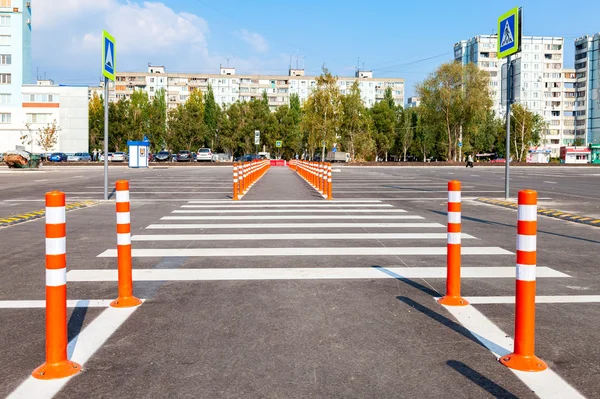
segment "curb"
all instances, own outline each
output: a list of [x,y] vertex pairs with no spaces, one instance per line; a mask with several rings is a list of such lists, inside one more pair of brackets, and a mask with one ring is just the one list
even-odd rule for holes
[[[14,215],[4,218],[0,218],[0,228],[7,227],[23,223],[29,221],[39,219],[45,217],[45,210],[40,210],[38,211]],[[64,210],[69,211],[93,206],[99,203],[95,201],[84,201],[82,202],[78,202],[67,204]]]
[[[592,217],[583,216],[546,208],[538,208],[537,213],[541,215],[553,218],[596,227],[600,227],[600,220]],[[509,201],[486,198],[476,198],[475,201],[498,206],[517,210],[518,206],[516,203]]]

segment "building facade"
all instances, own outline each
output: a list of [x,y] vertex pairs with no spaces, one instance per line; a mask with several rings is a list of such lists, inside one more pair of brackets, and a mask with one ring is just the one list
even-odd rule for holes
[[0,0],[0,153],[20,147],[37,154],[45,151],[35,143],[39,130],[55,123],[59,129],[57,135],[58,141],[53,150],[63,152],[82,152],[88,150],[88,87],[71,87],[55,85],[51,80],[37,81],[32,77],[31,58],[31,2],[20,0]]
[[[547,128],[543,133],[542,145],[552,148],[552,157],[559,157],[560,146],[567,142],[572,143],[575,139],[573,132],[573,126],[569,125],[573,121],[574,101],[572,97],[564,97],[574,95],[574,83],[572,76],[573,71],[564,70],[564,39],[559,37],[539,37],[523,36],[521,45],[522,51],[512,57],[519,64],[515,73],[520,73],[516,83],[515,92],[516,101],[544,118],[547,124]],[[464,63],[474,63],[480,68],[488,72],[490,76],[489,90],[493,101],[493,110],[502,117],[505,113],[505,106],[502,102],[502,65],[506,63],[506,59],[497,59],[497,35],[481,35],[470,39],[459,42],[454,45],[455,60]]]
[[419,97],[417,97],[413,96],[408,98],[406,107],[409,108],[415,108],[420,106],[421,101]]
[[578,138],[583,138],[586,145],[591,144],[600,144],[600,33],[593,35],[586,35],[575,40],[575,57],[576,85],[575,112],[576,133]]
[[[305,76],[303,69],[290,69],[288,75],[236,75],[235,68],[221,67],[219,74],[193,74],[167,73],[164,66],[153,66],[149,65],[147,72],[117,72],[116,81],[114,86],[109,82],[109,101],[130,98],[136,89],[147,92],[150,99],[161,89],[165,90],[168,107],[173,108],[185,102],[193,90],[199,90],[205,93],[211,84],[216,102],[224,106],[240,101],[248,101],[262,96],[263,92],[267,94],[269,105],[272,111],[284,104],[289,104],[290,94],[298,94],[301,103],[305,101],[316,86],[316,76]],[[404,79],[398,78],[373,78],[371,71],[358,71],[354,77],[339,77],[337,81],[341,94],[347,94],[355,81],[359,82],[361,97],[365,105],[369,107],[383,99],[385,89],[390,86],[395,102],[400,105],[404,105]],[[101,87],[90,88],[90,92],[100,92]]]

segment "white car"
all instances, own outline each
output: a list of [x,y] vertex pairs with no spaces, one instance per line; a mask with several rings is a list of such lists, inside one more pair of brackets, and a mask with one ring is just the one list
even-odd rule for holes
[[109,161],[116,162],[124,162],[128,160],[128,156],[127,153],[123,152],[115,152],[112,154],[112,158],[110,158],[110,153],[109,156]]
[[212,152],[210,148],[200,148],[197,153],[196,159],[198,163],[199,162],[204,161],[213,162],[213,156]]
[[90,154],[88,153],[76,153],[72,155],[68,155],[67,160],[69,162],[91,162],[92,158]]
[[[109,162],[112,161],[113,155],[114,154],[109,152],[108,155],[108,160]],[[99,161],[104,161],[104,154],[102,154],[101,156],[100,154]]]

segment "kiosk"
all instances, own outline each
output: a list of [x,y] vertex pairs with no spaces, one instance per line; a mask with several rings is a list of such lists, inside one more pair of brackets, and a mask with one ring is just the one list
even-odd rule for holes
[[149,141],[128,141],[127,144],[129,148],[129,168],[148,168],[148,161]]
[[589,148],[591,152],[591,163],[594,164],[600,164],[600,144],[589,144]]
[[560,148],[560,162],[566,164],[583,164],[590,162],[591,149],[584,147],[576,147],[564,146]]

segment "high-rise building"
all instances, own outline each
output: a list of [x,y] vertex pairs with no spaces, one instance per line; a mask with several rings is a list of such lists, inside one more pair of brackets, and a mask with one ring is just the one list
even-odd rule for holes
[[57,136],[58,140],[53,150],[65,152],[73,152],[88,151],[88,116],[87,87],[71,87],[55,85],[51,80],[36,81],[32,75],[31,24],[31,2],[22,0],[0,0],[0,152],[12,150],[18,147],[37,153],[44,150],[37,145],[35,138],[40,130],[55,122],[59,128]]
[[600,33],[593,35],[586,35],[575,40],[575,60],[576,82],[575,114],[576,132],[576,137],[585,141],[585,144],[600,144]]
[[[224,106],[240,101],[249,101],[254,98],[259,98],[266,92],[271,110],[275,110],[278,106],[289,103],[290,94],[297,94],[302,103],[306,100],[317,83],[315,76],[305,76],[303,69],[290,69],[288,75],[237,75],[234,67],[220,67],[220,74],[197,74],[167,73],[164,66],[153,66],[149,65],[147,72],[117,72],[115,85],[109,84],[109,101],[130,98],[135,90],[146,91],[151,99],[160,88],[165,90],[168,107],[173,108],[189,99],[189,94],[195,90],[199,90],[205,93],[211,84],[216,102]],[[382,99],[386,88],[391,88],[394,101],[399,105],[404,105],[404,79],[398,78],[374,78],[371,71],[356,71],[355,77],[338,77],[338,84],[341,94],[348,94],[354,82],[358,80],[362,100],[366,106],[370,107]],[[100,88],[91,88],[91,91],[98,92]]]
[[[565,120],[563,90],[565,82],[570,84],[563,70],[564,39],[559,37],[541,37],[523,36],[521,45],[522,51],[512,56],[513,60],[520,59],[520,78],[517,83],[515,97],[517,101],[544,118],[547,124],[547,129],[543,134],[544,138],[542,144],[551,148],[553,157],[558,157],[561,143],[572,138],[568,133],[573,130],[571,126],[565,126]],[[455,60],[464,63],[474,63],[480,68],[488,72],[490,76],[489,90],[493,101],[493,109],[499,117],[505,115],[505,106],[502,102],[501,84],[502,80],[502,65],[506,63],[506,59],[497,59],[497,35],[480,35],[467,40],[460,41],[454,45]],[[572,114],[566,118],[572,118]]]

